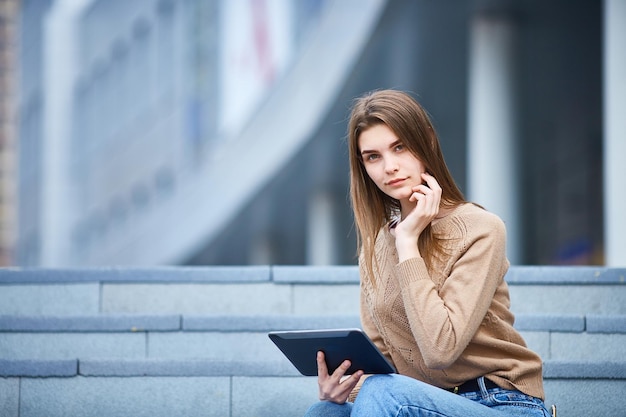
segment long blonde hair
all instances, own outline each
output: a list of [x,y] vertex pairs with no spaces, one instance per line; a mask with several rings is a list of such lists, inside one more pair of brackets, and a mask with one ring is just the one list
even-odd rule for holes
[[[442,189],[441,207],[451,208],[465,202],[464,196],[456,184],[444,160],[438,137],[426,112],[419,103],[406,93],[395,90],[381,90],[368,93],[354,101],[348,127],[348,141],[350,168],[350,192],[352,208],[354,213],[357,231],[357,253],[362,255],[369,275],[375,280],[373,271],[374,245],[380,229],[394,218],[400,210],[400,202],[382,192],[369,177],[362,162],[359,146],[359,138],[361,133],[375,125],[384,124],[394,132],[408,150],[424,164],[427,170],[438,182]],[[418,243],[420,252],[428,266],[430,259],[441,251],[441,238],[434,235],[430,225],[421,233]]]

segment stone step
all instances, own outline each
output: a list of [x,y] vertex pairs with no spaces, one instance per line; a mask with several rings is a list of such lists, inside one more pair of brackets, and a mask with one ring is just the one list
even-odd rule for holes
[[[0,360],[0,415],[7,417],[62,417],[69,416],[95,417],[149,415],[153,417],[180,416],[300,416],[317,398],[316,378],[298,376],[292,368],[266,361],[226,361],[151,359],[136,360],[128,359],[93,360],[77,360],[36,361],[30,360]],[[560,416],[622,416],[626,406],[626,361],[545,361],[544,368],[546,403],[557,404]]]
[[[0,316],[0,358],[16,360],[40,359],[125,358],[208,359],[229,361],[263,359],[278,362],[288,362],[267,336],[267,332],[274,330],[286,330],[360,327],[359,316],[209,316],[187,315],[94,315],[48,317]],[[626,344],[626,315],[569,315],[523,314],[517,317],[516,324],[529,346],[545,359],[584,360],[622,360]]]
[[[77,415],[86,416],[151,415],[288,416],[301,415],[317,396],[316,379],[301,377],[266,336],[269,330],[315,328],[358,327],[358,271],[356,267],[303,267],[269,266],[265,267],[137,268],[111,268],[68,270],[0,270],[0,415],[9,417]],[[590,267],[512,267],[507,275],[517,326],[531,347],[544,358],[547,401],[559,405],[559,416],[617,416],[625,410],[626,366],[624,361],[626,301],[625,269]]]
[[[197,267],[128,268],[120,269],[110,268],[67,270],[30,270],[10,269],[0,270],[0,315],[83,315],[103,313],[112,314],[241,314],[349,315],[359,311],[358,269],[354,266],[313,267],[307,266],[263,266],[259,267]],[[592,314],[626,314],[626,269],[597,267],[546,267],[512,266],[506,278],[510,288],[512,311],[516,313]]]

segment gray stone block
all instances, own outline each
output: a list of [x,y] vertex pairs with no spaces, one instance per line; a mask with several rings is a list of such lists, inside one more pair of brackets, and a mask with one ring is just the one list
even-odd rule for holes
[[350,315],[359,314],[359,285],[337,285],[324,286],[312,285],[295,285],[293,290],[294,308],[293,313],[299,315]]
[[626,315],[587,315],[586,320],[586,330],[590,333],[626,333]]
[[358,266],[272,266],[272,280],[277,283],[286,284],[292,283],[297,284],[358,284],[360,280]]
[[516,316],[515,321],[515,328],[519,330],[528,331],[547,331],[570,332],[583,332],[585,329],[585,317],[581,315],[549,314],[521,314]]
[[523,285],[582,284],[590,285],[605,284],[626,284],[626,268],[618,268],[587,266],[516,266],[510,266],[505,278],[508,283],[516,285]]
[[0,359],[0,377],[41,377],[62,376],[64,377],[77,375],[78,366],[76,360],[34,360],[30,359],[24,360],[14,360]]
[[102,284],[102,312],[110,314],[129,313],[142,314],[146,313],[179,314],[288,314],[293,310],[290,286],[277,286],[269,283],[227,284],[172,284]]
[[[8,400],[7,417],[79,415],[84,416],[105,416],[148,415],[152,416],[183,415],[283,416],[300,415],[317,400],[317,382],[315,377],[303,377],[292,374],[284,377],[281,364],[246,362],[143,360],[109,360],[105,361],[81,361],[79,369],[82,375],[68,378],[22,378],[21,389],[17,383],[2,384],[6,380],[0,379],[0,394],[20,399],[20,410],[15,410],[14,400]],[[544,374],[547,404],[557,403],[560,416],[617,415],[626,405],[622,394],[626,388],[626,362],[545,361]]]
[[19,416],[18,412],[19,410],[19,378],[0,378],[0,416],[15,417]]
[[22,285],[0,285],[0,315],[85,315],[98,313],[99,303],[99,284],[95,283],[87,284],[68,284]]
[[[593,266],[576,266],[572,267],[562,266],[523,266],[513,265],[509,270],[505,278],[510,285],[542,285],[569,284],[586,285],[609,284],[626,284],[626,268],[597,267]],[[287,283],[359,283],[359,277],[358,266],[272,266],[272,278],[274,282]]]
[[552,360],[544,362],[544,378],[551,379],[619,379],[626,380],[626,362],[622,359],[616,360],[599,360],[595,361],[589,360]]
[[[34,268],[30,269],[6,268],[0,270],[0,284],[53,283],[120,282],[223,282],[227,283],[238,282],[266,282],[270,280],[282,283],[358,283],[359,279],[358,267],[354,265],[332,266],[216,266],[198,267],[166,266],[145,268],[141,267],[103,267],[72,269],[56,269]],[[528,285],[581,284],[585,285],[608,284],[626,284],[626,269],[589,266],[524,266],[512,265],[505,278],[511,285]]]
[[580,334],[566,333],[551,333],[551,354],[550,358],[555,359],[590,361],[619,361],[623,360],[626,352],[626,334],[596,334],[584,333]]
[[267,332],[275,330],[323,329],[328,328],[360,328],[360,320],[358,315],[332,316],[306,316],[284,315],[236,316],[211,316],[185,315],[183,318],[183,330],[188,331],[211,331],[234,332],[248,331],[253,332]]
[[127,359],[107,360],[80,360],[79,365],[79,374],[85,376],[126,376],[130,377],[147,376],[244,376],[252,377],[269,376],[299,376],[297,370],[287,361],[256,361],[189,359],[161,359],[143,359],[131,360]]
[[0,316],[0,331],[23,332],[117,332],[168,331],[181,330],[181,317],[177,315],[96,315],[82,316]]
[[70,416],[93,417],[118,417],[131,416],[170,417],[174,416],[197,417],[219,417],[230,416],[230,377],[156,377],[140,378],[108,377],[102,378],[77,376],[73,378],[24,379],[21,384],[19,417],[65,417]]
[[221,266],[199,267],[162,266],[145,268],[139,267],[105,267],[66,269],[61,268],[57,269],[34,268],[30,269],[8,268],[0,270],[0,284],[7,283],[15,284],[34,283],[75,283],[98,282],[208,282],[216,283],[221,282],[229,283],[236,282],[268,282],[270,278],[270,266]]
[[290,417],[302,416],[311,404],[317,401],[318,391],[317,378],[309,377],[294,377],[262,378],[234,377],[232,383],[232,394],[234,399],[232,407],[232,416],[257,416]]
[[622,417],[626,415],[626,398],[624,394],[626,390],[626,380],[596,380],[582,379],[578,380],[560,379],[549,379],[544,382],[544,388],[546,392],[546,404],[556,404],[559,417]]
[[626,314],[626,285],[574,285],[570,286],[552,285],[519,285],[510,287],[511,309],[515,314],[526,314],[543,313],[584,315],[589,314]]
[[8,333],[4,333],[0,339],[0,357],[7,359],[69,359],[98,357],[133,358],[146,357],[146,333],[140,333]]
[[270,361],[274,360],[279,361],[283,359],[282,354],[265,333],[251,332],[234,333],[228,332],[181,332],[177,333],[158,333],[150,334],[148,341],[148,357],[153,358],[186,359],[198,358],[227,361],[248,360],[257,360]]
[[520,333],[524,339],[528,347],[540,356],[544,360],[550,359],[550,334],[546,332],[520,331]]

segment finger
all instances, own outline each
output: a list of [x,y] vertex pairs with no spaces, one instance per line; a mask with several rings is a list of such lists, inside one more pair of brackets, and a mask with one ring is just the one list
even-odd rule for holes
[[413,187],[412,186],[412,191],[414,192],[418,192],[425,195],[430,195],[439,193],[441,189],[437,184],[432,187],[427,184],[420,184]]
[[360,380],[364,373],[363,371],[357,371],[342,383],[343,389],[344,387],[344,392],[350,393],[356,386]]
[[343,377],[335,381],[335,377],[344,372],[335,372],[332,377],[319,384],[319,398],[323,401],[325,400],[341,404],[345,402],[363,375],[363,371],[357,371],[355,374]]
[[425,195],[429,194],[433,192],[429,187],[423,184],[422,185],[414,186],[411,191],[414,193],[419,193]]
[[436,193],[431,191],[429,194],[423,194],[419,192],[415,192],[410,196],[409,201],[416,202],[416,209],[415,214],[420,213],[420,215],[428,217],[432,217],[436,215],[439,210],[440,196]]
[[347,399],[347,398],[357,385],[363,375],[363,371],[359,371],[354,374],[347,377],[339,384],[338,388],[334,393],[335,398]]
[[356,372],[350,377],[354,379],[353,383],[354,382],[356,384],[364,374],[364,371],[360,370]]
[[440,190],[441,188],[439,184],[435,178],[431,175],[427,173],[422,173],[421,176],[426,182],[426,183],[431,190]]
[[325,356],[323,352],[322,351],[318,351],[316,357],[318,369],[318,378],[327,378],[329,377],[328,370],[325,360]]
[[346,399],[354,389],[360,380],[364,373],[363,371],[358,371],[353,374],[345,377],[339,384],[335,393],[336,398]]
[[333,378],[334,378],[338,381],[340,381],[350,367],[352,363],[348,360],[344,360],[340,366],[333,372],[332,377]]
[[433,191],[424,186],[425,190],[418,189],[413,192],[409,198],[409,201],[414,202],[418,202],[422,200],[426,200],[427,198],[428,197],[433,195]]

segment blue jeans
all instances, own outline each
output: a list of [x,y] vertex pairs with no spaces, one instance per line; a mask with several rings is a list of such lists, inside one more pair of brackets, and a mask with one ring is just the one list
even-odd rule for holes
[[444,390],[402,375],[394,374],[390,375],[374,375],[366,379],[354,403],[336,404],[324,401],[313,404],[304,417],[347,417],[351,416],[366,417],[469,417],[549,417],[550,414],[541,400],[519,392],[497,388],[487,390],[481,377],[479,381],[480,391],[457,394]]

